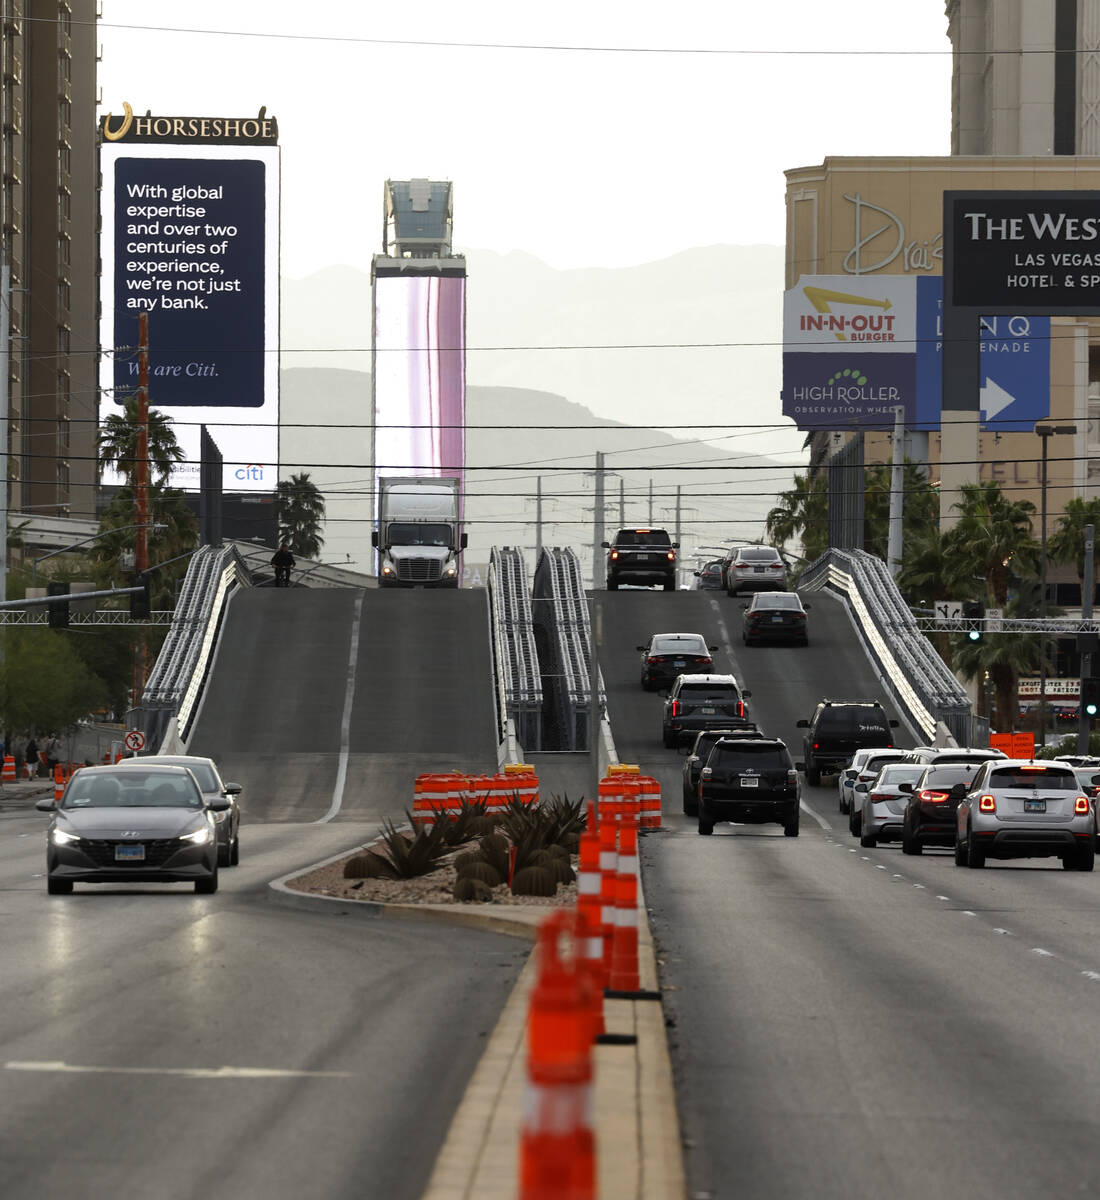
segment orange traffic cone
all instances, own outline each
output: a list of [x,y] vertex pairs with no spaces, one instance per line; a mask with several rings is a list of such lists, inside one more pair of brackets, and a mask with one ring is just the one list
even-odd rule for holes
[[616,823],[609,819],[601,819],[598,826],[599,846],[599,867],[601,880],[600,895],[601,914],[600,925],[604,946],[605,980],[610,974],[613,937],[615,926],[616,880],[618,868],[618,854],[616,845],[617,831]]
[[[592,1126],[592,1068],[590,1004],[586,994],[587,980],[576,959],[576,941],[579,923],[576,914],[560,911],[547,917],[539,926],[537,951],[538,977],[531,995],[528,1022],[528,1074],[520,1148],[520,1200],[595,1200],[595,1144]],[[562,957],[562,943],[570,934],[574,940],[574,954],[569,960]]]
[[54,794],[55,804],[59,804],[63,795],[65,784],[65,777],[64,772],[60,765],[54,766]]
[[603,990],[607,983],[607,977],[604,960],[604,941],[600,895],[601,876],[599,865],[599,837],[595,827],[595,804],[590,801],[587,807],[585,832],[581,835],[579,851],[577,913],[582,925],[583,959],[591,977],[594,1033],[596,1037],[604,1033]]
[[7,755],[3,759],[2,770],[0,770],[0,783],[16,782],[15,760],[13,756]]
[[619,829],[618,866],[616,880],[615,919],[609,987],[615,991],[637,991],[639,987],[637,883],[638,864],[637,849],[637,828],[626,822]]
[[661,797],[661,790],[659,782],[653,777],[641,776],[639,780],[641,795],[641,831],[646,832],[660,829],[662,824]]

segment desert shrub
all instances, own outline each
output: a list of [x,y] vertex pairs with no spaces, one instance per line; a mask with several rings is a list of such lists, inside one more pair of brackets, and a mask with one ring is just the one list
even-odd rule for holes
[[457,872],[461,873],[464,867],[474,863],[480,863],[484,861],[479,850],[471,850],[458,855],[454,861],[454,866]]
[[415,832],[410,835],[399,829],[392,821],[385,820],[380,833],[386,849],[386,855],[376,855],[393,873],[390,878],[412,878],[428,874],[438,866],[438,861],[448,848],[444,838],[444,822],[438,820],[429,828],[413,826]]
[[459,809],[454,818],[444,817],[441,822],[444,826],[443,837],[446,844],[452,847],[469,841],[477,835],[488,816],[487,811],[488,797],[464,795]]
[[456,882],[453,889],[453,896],[456,901],[469,902],[469,901],[486,902],[492,900],[492,893],[490,887],[478,879],[467,877],[460,877]]
[[397,877],[391,864],[381,856],[371,851],[367,851],[350,859],[344,864],[343,875],[344,879],[364,879],[387,878],[392,879]]
[[468,863],[461,868],[458,873],[459,878],[473,878],[485,883],[489,888],[499,886],[503,881],[503,877],[493,865],[479,858],[473,862]]
[[486,836],[481,839],[479,845],[481,858],[496,869],[502,879],[508,878],[509,869],[509,844],[507,839],[499,834],[495,833]]
[[546,896],[553,896],[556,892],[557,884],[550,869],[542,866],[528,866],[516,871],[513,878],[511,889],[513,895]]

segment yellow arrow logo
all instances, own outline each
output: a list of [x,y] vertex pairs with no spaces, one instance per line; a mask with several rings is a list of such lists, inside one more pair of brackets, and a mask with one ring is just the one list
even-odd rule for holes
[[[889,299],[878,299],[807,285],[803,290],[806,297],[818,313],[832,314],[831,304],[852,304],[879,307],[885,311],[892,307]],[[842,332],[835,333],[837,340],[844,341],[848,340]]]

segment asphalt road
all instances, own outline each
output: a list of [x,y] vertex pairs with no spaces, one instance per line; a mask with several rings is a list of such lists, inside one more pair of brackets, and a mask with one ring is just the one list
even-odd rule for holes
[[0,986],[0,1194],[5,1200],[121,1196],[178,1200],[420,1197],[451,1117],[530,947],[520,940],[460,928],[299,912],[271,904],[266,881],[373,836],[374,826],[347,824],[245,824],[240,867],[222,871],[218,894],[200,898],[185,885],[81,887],[69,897],[47,897],[43,877],[45,816],[8,810],[0,815],[0,914],[4,944]]
[[[720,593],[634,593],[596,594],[614,733],[622,755],[663,780],[665,833],[642,839],[644,891],[659,955],[689,1184],[692,1198],[947,1197],[1041,1197],[1100,1193],[1100,1122],[1094,1102],[1100,1080],[1100,1035],[1094,1013],[1100,994],[1100,875],[1069,874],[1043,860],[990,864],[982,873],[956,868],[948,850],[905,858],[895,846],[862,851],[838,811],[835,783],[804,791],[801,836],[786,840],[779,826],[718,826],[712,839],[698,837],[695,821],[680,813],[680,756],[660,744],[660,697],[641,692],[636,646],[658,631],[697,631],[722,647],[715,669],[732,669],[752,693],[749,708],[767,732],[783,737],[800,758],[801,734],[794,725],[822,697],[885,699],[842,608],[827,596],[811,596],[810,647],[742,647],[739,604]],[[911,732],[899,728],[899,744],[914,744]]]

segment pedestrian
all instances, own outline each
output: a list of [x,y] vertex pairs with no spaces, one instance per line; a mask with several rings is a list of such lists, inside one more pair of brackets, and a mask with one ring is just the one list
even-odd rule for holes
[[54,778],[56,767],[60,764],[63,751],[62,743],[58,733],[54,732],[47,741],[45,749],[47,772],[48,777]]
[[37,743],[32,733],[28,739],[26,747],[26,761],[29,775],[32,777],[38,774],[39,764],[39,753]]
[[288,543],[284,541],[269,561],[275,570],[275,587],[288,587],[290,583],[290,572],[296,563]]
[[12,738],[12,749],[14,761],[16,779],[23,779],[26,761],[27,735],[22,732]]

